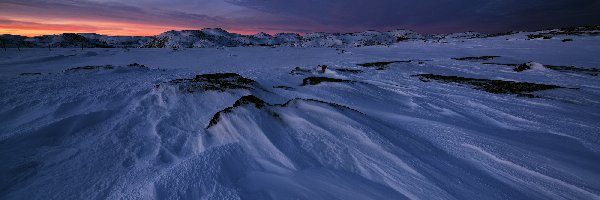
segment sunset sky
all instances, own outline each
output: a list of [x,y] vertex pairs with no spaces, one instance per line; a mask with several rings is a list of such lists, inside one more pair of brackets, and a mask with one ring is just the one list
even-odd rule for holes
[[220,27],[232,32],[247,34],[262,32],[272,33],[281,32],[294,32],[301,33],[321,31],[330,32],[345,32],[369,30],[409,29],[424,33],[440,33],[464,31],[495,32],[514,30],[530,30],[581,25],[600,25],[600,0],[134,0],[127,1],[109,0],[0,0],[0,34],[15,34],[28,36],[68,32],[85,33],[93,32],[110,35],[155,35],[168,30],[197,29],[208,27]]

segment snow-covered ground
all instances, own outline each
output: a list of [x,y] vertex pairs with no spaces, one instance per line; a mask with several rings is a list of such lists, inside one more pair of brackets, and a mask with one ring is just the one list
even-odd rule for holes
[[[452,40],[447,42],[409,41],[394,45],[339,49],[327,48],[247,47],[200,49],[88,49],[11,49],[0,53],[0,199],[442,199],[600,199],[600,78],[591,74],[580,73],[581,69],[600,68],[600,37],[573,37],[573,42],[562,42],[560,37],[547,40],[514,40],[504,37],[482,39]],[[533,97],[490,93],[465,84],[423,79],[412,75],[428,74],[555,85],[563,88],[533,92]],[[230,85],[212,90],[202,85],[225,80],[194,76],[222,72],[236,73],[248,79],[236,78]],[[385,61],[407,61],[391,63],[381,71],[356,64]],[[518,72],[509,66],[482,63],[527,64],[531,69]],[[308,77],[328,77],[340,82],[325,82],[313,85]],[[577,66],[579,71],[552,70],[544,66]],[[488,60],[450,59],[479,56],[501,56]],[[328,65],[323,74],[319,65]],[[126,66],[136,62],[146,66]]]

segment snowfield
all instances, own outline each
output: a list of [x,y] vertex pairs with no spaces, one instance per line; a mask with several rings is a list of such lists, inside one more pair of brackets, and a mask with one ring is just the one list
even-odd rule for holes
[[351,48],[252,47],[228,47],[197,49],[51,49],[40,48],[0,51],[0,199],[600,199],[600,56],[600,37],[584,36],[567,36],[574,41],[564,42],[560,36],[545,40],[515,39],[511,36],[465,39],[458,37],[439,41],[415,40],[384,46]]

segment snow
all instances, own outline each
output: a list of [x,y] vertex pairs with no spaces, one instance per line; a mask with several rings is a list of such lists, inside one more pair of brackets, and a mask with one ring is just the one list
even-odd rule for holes
[[[576,36],[573,42],[564,43],[559,40],[507,40],[506,36],[463,40],[461,33],[456,40],[448,38],[447,43],[410,40],[392,45],[341,49],[302,47],[229,47],[194,49],[122,49],[32,48],[0,52],[0,177],[0,199],[600,199],[600,82],[598,77],[547,69],[544,64],[600,68],[600,37]],[[535,92],[536,98],[490,93],[463,85],[436,81],[424,82],[412,75],[425,73],[497,80],[509,80],[558,85],[564,88]],[[196,74],[232,72],[256,81],[259,85],[250,89],[186,92],[168,81],[181,78],[192,79]],[[492,60],[497,63],[529,63],[531,70],[516,72],[507,67],[450,59],[469,56],[501,56]],[[356,81],[336,83],[326,82],[315,85],[302,85],[303,77],[322,76]],[[384,71],[358,66],[361,62],[409,61],[392,63]],[[233,106],[237,100],[246,95],[253,95],[267,102],[263,107],[251,103]],[[320,39],[314,43],[336,44],[338,36],[306,35]],[[229,107],[229,111],[221,113],[216,124],[207,128],[214,114]],[[298,39],[294,34],[274,35],[286,41]],[[100,66],[86,70],[64,71],[72,67]],[[300,74],[288,73],[296,67],[311,70]],[[225,35],[220,29],[206,29],[205,33]],[[363,70],[359,73],[335,71],[340,68]],[[318,65],[328,65],[326,73],[321,73]],[[373,32],[363,32],[354,34],[364,38]],[[126,66],[138,62],[149,68]],[[267,34],[258,34],[252,38],[265,39]],[[289,86],[285,89],[272,86]]]
[[76,48],[82,45],[89,48],[94,47],[107,48],[105,47],[126,48],[203,48],[226,47],[253,46],[276,46],[329,47],[352,47],[382,45],[389,45],[406,40],[419,40],[425,38],[416,32],[405,30],[394,30],[385,32],[369,31],[354,33],[308,33],[303,36],[295,33],[278,33],[273,36],[262,32],[254,35],[243,35],[235,33],[230,33],[225,30],[218,28],[205,28],[200,30],[196,30],[168,31],[155,36],[136,37],[120,36],[108,36],[91,33],[50,35],[33,37],[28,37],[12,35],[0,35],[0,39],[7,40],[7,47],[14,47],[21,46],[41,48]]
[[545,68],[543,64],[535,62],[531,62],[526,64],[533,70],[538,71],[544,71],[549,70]]

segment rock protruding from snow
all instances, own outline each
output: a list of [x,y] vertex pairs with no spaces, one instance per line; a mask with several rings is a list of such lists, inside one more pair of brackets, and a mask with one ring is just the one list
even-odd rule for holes
[[214,74],[206,74],[198,75],[192,79],[177,79],[169,81],[171,84],[179,86],[180,90],[185,91],[191,93],[199,91],[222,91],[238,89],[251,89],[259,86],[257,82],[251,79],[246,78],[238,74],[234,73],[216,73]]

